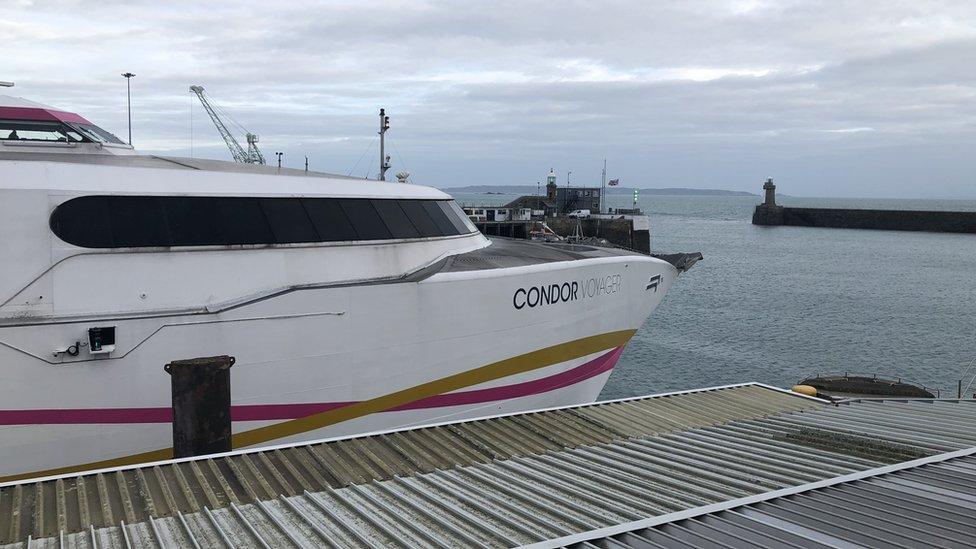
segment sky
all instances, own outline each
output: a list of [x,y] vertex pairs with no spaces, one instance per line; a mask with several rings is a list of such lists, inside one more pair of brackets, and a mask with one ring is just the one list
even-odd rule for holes
[[231,159],[219,136],[187,87],[200,84],[229,117],[256,134],[270,163],[279,150],[286,166],[302,167],[307,154],[310,169],[375,178],[378,164],[378,109],[385,106],[392,121],[387,143],[394,172],[410,171],[412,181],[442,187],[491,184],[535,185],[554,167],[561,183],[598,184],[605,157],[609,174],[624,186],[719,188],[758,192],[765,177],[774,177],[780,192],[804,196],[976,198],[976,2],[876,1],[488,1],[362,0],[325,2],[81,1],[0,0],[0,78],[17,86],[2,92],[72,110],[126,139],[125,71],[132,71],[133,144],[143,152],[185,156],[193,156]]

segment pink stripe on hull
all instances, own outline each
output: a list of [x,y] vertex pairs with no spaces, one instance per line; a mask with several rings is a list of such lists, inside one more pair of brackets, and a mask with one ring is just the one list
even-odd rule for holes
[[[387,411],[412,410],[482,403],[539,394],[570,386],[613,369],[625,347],[619,347],[590,361],[566,371],[539,379],[503,386],[437,395],[393,408]],[[77,424],[171,423],[172,409],[164,407],[147,408],[55,409],[14,410],[0,410],[0,425]],[[294,419],[346,406],[356,402],[241,405],[231,407],[232,421],[258,421]]]
[[502,400],[538,394],[569,386],[612,369],[623,350],[623,346],[578,367],[547,377],[521,383],[491,388],[452,393],[432,396],[390,410],[394,411],[471,404]]

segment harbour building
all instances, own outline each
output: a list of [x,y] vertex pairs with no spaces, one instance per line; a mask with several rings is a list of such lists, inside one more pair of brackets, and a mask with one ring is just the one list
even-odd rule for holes
[[600,213],[603,199],[601,187],[571,186],[560,187],[556,184],[556,172],[552,168],[547,176],[546,191],[545,196],[525,195],[517,198],[502,207],[510,209],[529,209],[541,216],[548,217],[556,217],[567,214],[576,210],[588,210],[593,213]]

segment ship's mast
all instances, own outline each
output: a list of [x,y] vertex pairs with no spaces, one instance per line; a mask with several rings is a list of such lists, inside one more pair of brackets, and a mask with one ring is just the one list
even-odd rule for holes
[[385,152],[385,132],[390,128],[389,117],[385,113],[385,109],[381,108],[379,113],[380,121],[380,129],[379,133],[380,137],[380,166],[378,180],[386,181],[386,172],[390,167],[390,158]]

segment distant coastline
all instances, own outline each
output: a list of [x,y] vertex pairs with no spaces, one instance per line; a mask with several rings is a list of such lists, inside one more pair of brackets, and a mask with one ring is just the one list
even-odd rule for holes
[[[757,194],[744,191],[737,191],[717,189],[704,189],[673,187],[667,188],[640,188],[639,193],[646,195],[696,196],[758,196]],[[441,188],[446,192],[451,193],[486,194],[499,194],[532,195],[536,194],[538,190],[536,186],[526,185],[470,185],[471,186]],[[630,187],[607,187],[607,195],[631,195],[636,188]]]

